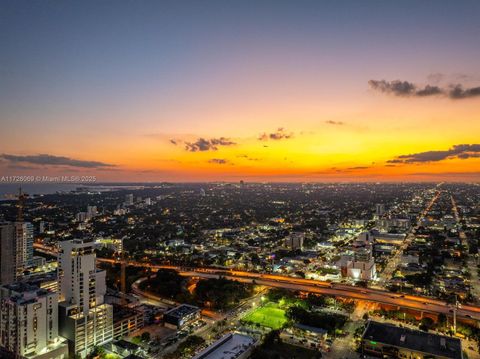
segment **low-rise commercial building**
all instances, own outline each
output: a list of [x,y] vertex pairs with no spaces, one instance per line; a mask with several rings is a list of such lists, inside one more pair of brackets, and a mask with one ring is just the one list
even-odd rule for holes
[[249,336],[236,333],[231,333],[226,335],[208,347],[193,358],[194,359],[245,359],[249,357],[257,340]]
[[402,328],[391,324],[381,323],[373,321],[369,321],[362,337],[361,349],[364,354],[381,357],[395,358],[444,359],[463,359],[461,344],[459,339],[406,328]]
[[200,318],[201,311],[199,307],[183,304],[179,306],[169,310],[164,313],[164,318],[165,326],[174,329],[180,329],[187,325],[192,323]]
[[115,305],[113,307],[113,339],[116,340],[123,338],[130,335],[144,326],[144,314],[141,312],[131,308],[125,306]]

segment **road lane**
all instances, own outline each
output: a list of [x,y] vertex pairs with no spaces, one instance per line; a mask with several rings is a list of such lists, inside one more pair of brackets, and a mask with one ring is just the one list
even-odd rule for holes
[[[410,309],[437,314],[442,313],[446,315],[452,315],[452,306],[440,300],[425,297],[399,294],[377,289],[359,287],[343,284],[330,283],[308,279],[290,277],[271,274],[254,273],[245,271],[227,270],[222,270],[211,268],[198,268],[187,270],[181,267],[158,265],[133,261],[127,261],[128,265],[147,268],[154,270],[164,268],[177,270],[183,276],[207,278],[217,278],[221,276],[234,280],[247,283],[254,283],[270,287],[282,288],[329,295],[395,306],[406,309]],[[457,314],[458,318],[480,320],[480,307],[469,305],[462,305],[462,308],[458,309]],[[57,254],[55,248],[48,247],[38,243],[34,243],[35,249],[53,255]],[[111,259],[97,258],[98,262],[103,263],[118,264],[122,261]]]

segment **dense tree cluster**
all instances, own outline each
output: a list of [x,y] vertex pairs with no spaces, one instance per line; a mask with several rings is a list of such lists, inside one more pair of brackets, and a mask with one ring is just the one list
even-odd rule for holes
[[252,295],[252,287],[246,284],[233,281],[223,278],[211,279],[200,281],[195,290],[195,298],[198,303],[218,309],[224,309],[236,304],[242,299],[246,298]]
[[238,303],[239,301],[252,295],[252,286],[250,285],[229,280],[224,278],[200,280],[195,287],[193,294],[189,293],[186,289],[186,279],[173,269],[159,269],[155,277],[143,283],[141,288],[160,296],[175,300],[179,302],[186,302],[204,307],[208,307],[216,309],[225,309]]
[[196,350],[201,346],[205,344],[205,340],[201,337],[195,335],[191,335],[178,345],[178,347],[175,351],[164,356],[165,359],[175,359],[190,358],[194,355]]
[[330,332],[333,332],[337,329],[341,329],[344,325],[347,320],[346,316],[339,314],[319,312],[315,312],[309,311],[301,307],[297,306],[292,306],[287,310],[286,315],[290,320],[301,324],[324,329]]
[[146,282],[144,289],[145,289],[166,298],[175,299],[182,291],[185,279],[176,271],[172,269],[159,269],[155,277]]

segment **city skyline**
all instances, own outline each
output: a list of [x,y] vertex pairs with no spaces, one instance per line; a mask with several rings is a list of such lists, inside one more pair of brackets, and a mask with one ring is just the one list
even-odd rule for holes
[[274,182],[389,181],[478,181],[480,156],[478,109],[480,102],[480,75],[477,62],[480,55],[478,18],[480,3],[472,1],[452,2],[344,2],[340,3],[268,1],[228,4],[220,2],[146,2],[140,7],[128,2],[95,2],[59,4],[40,2],[5,2],[1,3],[0,39],[5,54],[0,61],[3,80],[0,89],[1,123],[0,172],[5,175],[93,175],[100,181],[270,181]]

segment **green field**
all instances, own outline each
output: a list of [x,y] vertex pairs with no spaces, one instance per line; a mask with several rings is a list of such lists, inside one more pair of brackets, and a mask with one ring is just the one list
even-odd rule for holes
[[285,310],[279,308],[277,304],[273,303],[267,303],[267,304],[251,312],[242,319],[247,322],[252,322],[256,324],[274,329],[280,329],[287,320],[285,316]]

